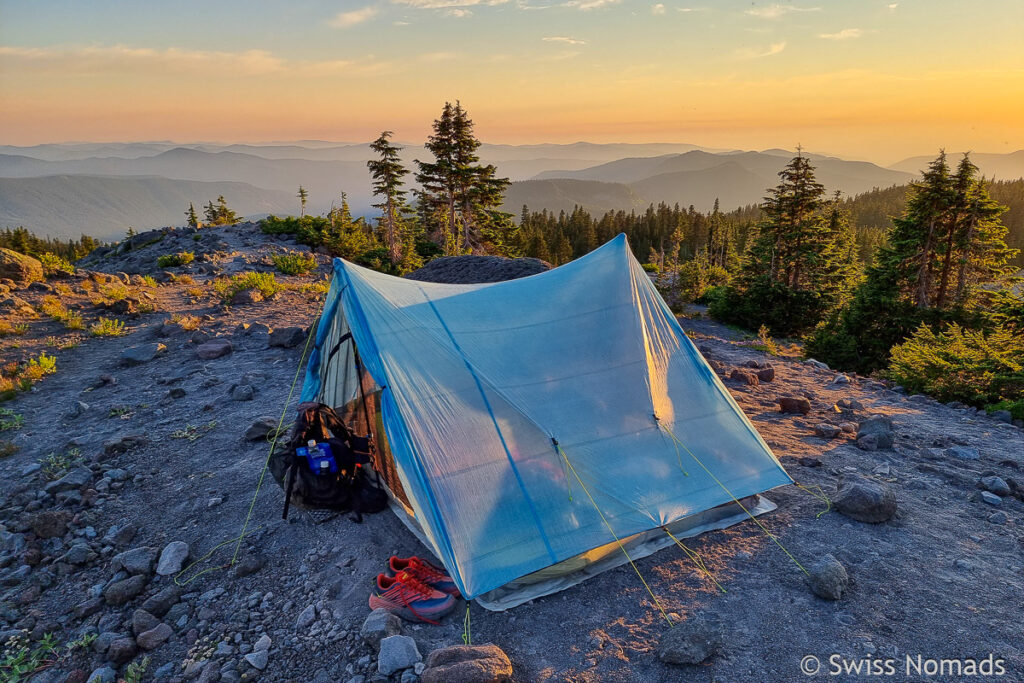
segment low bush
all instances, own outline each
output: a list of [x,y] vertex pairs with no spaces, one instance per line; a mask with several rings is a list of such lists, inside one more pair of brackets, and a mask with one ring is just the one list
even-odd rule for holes
[[190,264],[194,261],[195,257],[193,252],[184,251],[173,254],[166,254],[162,255],[157,258],[157,266],[161,268],[176,267]]
[[75,267],[67,260],[59,255],[48,252],[40,255],[38,259],[43,267],[45,275],[51,276],[59,272],[71,274],[75,273]]
[[312,271],[317,267],[317,259],[311,254],[306,254],[299,252],[289,252],[285,254],[273,254],[271,257],[276,269],[283,274],[295,276],[307,274]]
[[264,298],[271,298],[283,288],[277,281],[273,273],[250,272],[237,274],[229,278],[222,278],[215,281],[213,285],[214,290],[225,304],[230,303],[235,295],[245,290],[258,290]]
[[113,337],[118,336],[122,336],[126,333],[124,329],[124,323],[120,320],[102,317],[90,327],[90,333],[94,336],[108,336]]
[[938,334],[923,323],[906,341],[893,347],[885,375],[914,393],[926,393],[943,402],[958,401],[979,407],[1008,403],[1013,406],[1024,392],[1024,336],[1002,326],[998,326],[987,333],[979,330],[966,329],[954,323]]

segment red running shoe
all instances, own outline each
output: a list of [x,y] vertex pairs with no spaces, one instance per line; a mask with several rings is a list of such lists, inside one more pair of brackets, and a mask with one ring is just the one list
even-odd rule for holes
[[460,592],[452,578],[440,568],[418,557],[400,558],[393,555],[389,560],[390,569],[397,574],[404,571],[410,573],[419,580],[434,589],[452,596],[461,597]]
[[408,572],[402,571],[392,578],[381,573],[377,576],[375,589],[368,600],[371,609],[383,608],[408,621],[419,621],[436,624],[438,619],[452,610],[457,602],[454,597],[430,587]]

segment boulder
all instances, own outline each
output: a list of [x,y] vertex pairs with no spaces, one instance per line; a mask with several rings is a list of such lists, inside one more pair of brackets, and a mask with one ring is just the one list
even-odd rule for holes
[[181,594],[181,589],[172,584],[167,586],[143,602],[142,609],[158,618],[164,617],[171,608],[179,601]]
[[787,397],[779,397],[777,401],[780,407],[780,412],[790,414],[801,414],[805,415],[809,413],[811,409],[810,401],[804,397],[785,396]]
[[166,345],[157,342],[153,342],[124,349],[120,355],[120,364],[127,366],[133,366],[148,362],[154,358],[160,353],[166,350]]
[[179,573],[182,569],[190,554],[190,548],[188,544],[182,541],[173,541],[165,546],[160,555],[156,570],[157,574],[164,576],[169,576]]
[[136,609],[132,615],[132,631],[135,637],[154,628],[161,623],[157,617],[143,609]]
[[664,632],[657,647],[657,654],[660,661],[675,665],[696,665],[708,660],[720,651],[724,642],[723,634],[720,622],[715,618],[704,614],[695,614]]
[[268,340],[268,347],[292,348],[297,346],[305,340],[305,331],[299,327],[288,327],[273,330],[269,335]]
[[856,436],[857,447],[869,451],[892,448],[895,436],[892,421],[889,417],[882,415],[874,415],[859,424]]
[[426,662],[426,669],[422,672],[421,683],[507,683],[512,680],[513,670],[509,658],[498,646],[491,644],[473,646],[460,645],[442,648],[429,653]]
[[232,305],[241,305],[257,303],[264,301],[264,297],[260,291],[255,289],[246,289],[238,292],[233,295],[231,301]]
[[62,510],[47,510],[34,515],[28,520],[29,528],[41,539],[57,538],[62,536],[68,532],[68,524],[71,520],[72,516],[69,512]]
[[1011,412],[1006,410],[997,410],[989,414],[990,418],[996,421],[1009,424],[1013,422],[1013,417]]
[[378,608],[373,610],[364,622],[360,630],[360,635],[366,643],[375,649],[379,647],[380,642],[384,637],[402,634],[402,623],[399,617],[382,608]]
[[269,416],[264,416],[257,419],[246,431],[244,438],[250,441],[257,441],[266,439],[267,435],[278,428],[279,419]]
[[48,493],[55,494],[65,491],[74,490],[78,490],[91,483],[93,476],[91,471],[85,467],[77,467],[72,469],[61,478],[51,482],[44,486],[44,490]]
[[137,649],[135,641],[129,637],[122,637],[113,641],[106,653],[107,658],[111,663],[119,665],[124,664],[131,660],[137,654]]
[[389,676],[399,671],[413,666],[422,660],[414,639],[408,636],[400,635],[394,635],[381,639],[377,670],[385,676]]
[[764,368],[759,369],[757,373],[757,378],[762,382],[770,382],[774,380],[775,376],[775,371],[774,367],[769,366]]
[[980,479],[978,483],[979,487],[996,495],[1005,497],[1011,495],[1012,491],[1008,483],[1000,477],[994,476],[985,476]]
[[988,491],[981,491],[980,496],[981,500],[986,503],[993,506],[1000,506],[1002,503],[1002,498],[999,496]]
[[897,504],[894,492],[889,485],[871,479],[849,474],[840,480],[837,492],[832,501],[837,511],[854,520],[867,523],[880,523],[891,519],[896,512]]
[[209,360],[215,359],[229,354],[234,350],[231,342],[226,339],[220,338],[214,338],[199,345],[196,350],[198,357],[202,359]]
[[44,280],[44,271],[41,263],[36,259],[5,248],[0,248],[0,278],[10,279],[18,286],[25,286],[32,282]]
[[850,581],[843,565],[830,554],[827,554],[809,568],[808,580],[811,588],[815,595],[827,600],[839,600],[847,588]]
[[233,387],[230,392],[230,398],[234,401],[250,401],[254,399],[255,391],[251,385],[247,384],[241,384]]

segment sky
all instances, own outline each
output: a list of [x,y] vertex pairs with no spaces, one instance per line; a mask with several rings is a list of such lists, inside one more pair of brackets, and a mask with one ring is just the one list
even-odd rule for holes
[[519,144],[554,142],[681,142],[733,149],[795,148],[885,163],[938,150],[1006,153],[1024,148],[1024,3],[1019,0],[817,0],[790,3],[597,0],[177,0],[168,3],[131,0],[0,0],[0,145],[72,141],[254,142],[294,140],[368,141],[387,128],[403,141],[423,141],[445,101],[459,99],[474,119],[478,136],[485,142]]

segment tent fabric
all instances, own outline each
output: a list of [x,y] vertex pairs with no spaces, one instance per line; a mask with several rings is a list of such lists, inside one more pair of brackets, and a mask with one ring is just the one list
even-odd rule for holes
[[466,285],[419,282],[388,276],[335,258],[333,278],[307,369],[302,399],[341,405],[359,388],[353,371],[343,368],[339,342],[350,332],[363,363],[379,388],[384,431],[406,495],[425,536],[466,598],[472,598],[526,575],[614,540],[643,532],[792,481],[684,333],[628,247],[623,234],[591,253],[551,271],[512,281]]

